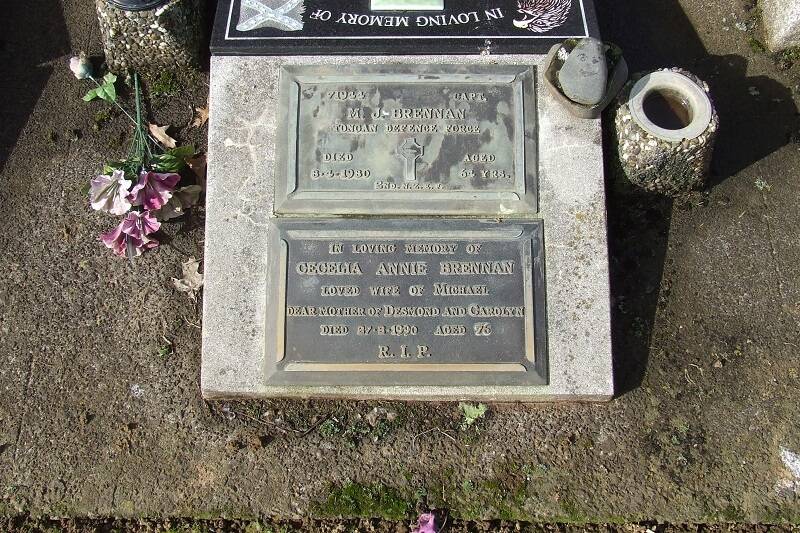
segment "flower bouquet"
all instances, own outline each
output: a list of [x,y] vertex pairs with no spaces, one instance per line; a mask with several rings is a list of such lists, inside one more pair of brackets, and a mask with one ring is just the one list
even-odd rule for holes
[[89,92],[117,105],[134,123],[134,134],[127,156],[124,160],[105,163],[102,173],[92,178],[89,190],[90,205],[95,210],[124,217],[117,227],[100,235],[100,240],[117,255],[132,259],[160,245],[156,235],[163,222],[180,216],[199,201],[202,187],[196,184],[184,184],[182,175],[188,168],[188,163],[196,154],[193,146],[184,146],[167,149],[148,133],[142,117],[141,94],[138,75],[134,74],[135,116],[131,116],[116,101],[116,93],[109,88],[115,80],[104,79],[103,85],[92,77],[88,68],[82,69],[80,64],[69,65],[79,79],[91,78],[99,87]]

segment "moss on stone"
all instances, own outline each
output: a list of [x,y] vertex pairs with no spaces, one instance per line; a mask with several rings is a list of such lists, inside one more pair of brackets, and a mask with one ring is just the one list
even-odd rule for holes
[[402,519],[408,516],[413,508],[413,503],[407,499],[396,489],[380,484],[363,485],[358,483],[349,483],[341,487],[333,487],[326,501],[315,504],[315,512],[323,516],[356,518],[361,517],[377,517],[396,520]]
[[442,486],[451,488],[450,492],[443,495],[442,507],[450,508],[450,514],[458,519],[473,520],[483,519],[490,516],[506,520],[522,520],[531,519],[530,514],[525,510],[525,506],[530,497],[527,483],[506,483],[498,479],[493,478],[488,480],[476,481],[467,479],[455,482],[443,482]]
[[572,498],[566,497],[560,500],[560,505],[564,514],[559,518],[559,521],[576,524],[579,523],[588,523],[588,518]]
[[800,523],[800,511],[786,503],[767,510],[761,516],[759,520],[764,523],[777,524],[796,524]]

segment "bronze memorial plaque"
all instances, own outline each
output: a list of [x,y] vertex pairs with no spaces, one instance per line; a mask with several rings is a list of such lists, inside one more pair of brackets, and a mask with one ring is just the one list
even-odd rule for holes
[[276,144],[276,214],[462,214],[497,216],[531,215],[537,213],[535,77],[533,67],[518,65],[352,65],[344,66],[282,66],[279,105],[287,118],[278,128]]
[[272,220],[269,232],[270,259],[267,304],[267,385],[542,385],[547,383],[542,232],[542,221],[508,222],[485,222],[473,220],[427,221],[403,219],[361,220],[283,220]]

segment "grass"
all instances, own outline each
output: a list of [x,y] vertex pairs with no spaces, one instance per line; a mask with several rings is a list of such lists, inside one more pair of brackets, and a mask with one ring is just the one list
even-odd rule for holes
[[792,47],[781,52],[781,58],[791,63],[797,62],[800,58],[800,47]]
[[348,446],[355,447],[365,440],[377,442],[389,436],[404,423],[404,417],[397,415],[391,420],[384,418],[378,419],[372,427],[365,419],[358,417],[352,417],[345,419],[330,418],[320,425],[317,430],[321,437],[328,439],[340,438],[344,440]]
[[342,433],[342,427],[336,420],[332,419],[328,419],[319,426],[318,430],[321,436],[325,438],[331,438],[338,435]]

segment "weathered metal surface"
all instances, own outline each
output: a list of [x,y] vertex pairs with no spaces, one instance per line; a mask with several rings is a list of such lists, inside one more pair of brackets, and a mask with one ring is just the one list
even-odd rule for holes
[[542,222],[504,223],[456,220],[447,222],[386,219],[382,220],[275,220],[270,225],[270,248],[281,252],[272,255],[268,291],[267,348],[268,384],[339,385],[389,384],[394,385],[544,385],[547,381],[544,306]]
[[492,216],[536,213],[536,122],[534,72],[531,66],[423,65],[382,65],[339,68],[308,66],[285,66],[281,73],[281,115],[288,118],[281,124],[277,140],[277,195],[276,212],[284,214],[468,214]]

